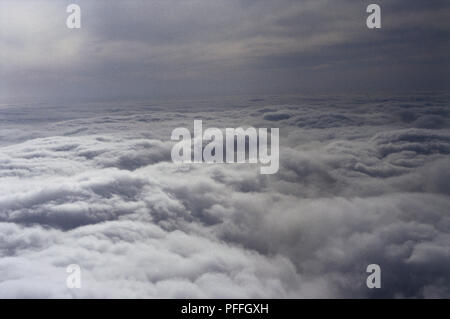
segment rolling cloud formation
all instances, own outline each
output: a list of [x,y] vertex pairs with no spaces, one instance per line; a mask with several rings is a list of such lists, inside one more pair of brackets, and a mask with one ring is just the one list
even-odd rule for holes
[[[0,160],[0,297],[237,297],[450,297],[450,237],[449,162],[450,144],[448,94],[407,96],[287,97],[234,98],[217,108],[218,102],[192,101],[188,104],[144,104],[79,105],[68,107],[2,105],[2,118]],[[280,127],[280,171],[275,175],[260,175],[257,165],[175,165],[170,160],[170,129],[181,126],[192,128],[193,120],[202,118],[206,127],[246,126],[263,127]],[[365,267],[374,262],[382,267],[382,289],[371,291],[365,285]],[[82,271],[82,289],[67,290],[65,267],[73,263],[80,264]]]

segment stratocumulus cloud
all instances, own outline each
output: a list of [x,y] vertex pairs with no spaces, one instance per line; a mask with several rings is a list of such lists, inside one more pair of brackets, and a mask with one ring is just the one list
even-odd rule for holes
[[[230,103],[241,107],[216,107],[215,103],[193,102],[187,113],[184,105],[109,105],[63,107],[48,120],[35,120],[49,111],[44,105],[18,123],[14,115],[27,107],[5,105],[0,112],[4,119],[0,159],[0,297],[107,297],[276,297],[450,297],[450,238],[449,159],[450,147],[448,94],[402,96],[289,98],[271,97],[230,99]],[[181,126],[192,129],[193,119],[201,119],[210,127],[241,126],[280,127],[280,171],[272,176],[259,175],[258,165],[240,164],[224,165],[174,165],[170,158],[170,129]],[[380,264],[383,271],[383,289],[371,292],[365,285],[365,266],[373,263]],[[83,288],[71,290],[65,286],[65,266],[79,264],[83,272]]]

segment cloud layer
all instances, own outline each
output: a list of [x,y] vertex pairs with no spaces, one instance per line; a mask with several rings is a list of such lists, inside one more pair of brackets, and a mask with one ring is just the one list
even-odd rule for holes
[[[450,237],[449,162],[450,144],[448,94],[402,96],[286,97],[231,98],[223,101],[190,101],[156,105],[148,103],[80,105],[69,107],[2,105],[2,117],[0,167],[0,297],[108,297],[306,297],[450,297]],[[193,119],[202,119],[205,127],[281,127],[280,172],[272,176],[260,175],[257,165],[175,165],[170,160],[170,130],[181,125],[192,129]],[[366,266],[374,262],[382,267],[382,289],[374,291],[365,288]],[[67,290],[65,267],[75,262],[82,268],[82,290]]]
[[67,17],[66,6],[71,2],[44,0],[3,0],[0,4],[0,71],[2,75],[1,98],[7,100],[37,98],[55,100],[103,99],[170,96],[193,96],[237,94],[273,94],[307,92],[336,92],[387,90],[434,90],[448,89],[450,82],[446,70],[449,66],[448,46],[450,4],[444,0],[423,1],[419,0],[381,0],[377,2],[382,8],[382,30],[369,30],[366,26],[366,8],[370,1],[334,0],[214,0],[158,0],[146,1],[132,0],[121,2],[76,0],[82,11],[82,28],[78,30],[66,29],[65,22]]

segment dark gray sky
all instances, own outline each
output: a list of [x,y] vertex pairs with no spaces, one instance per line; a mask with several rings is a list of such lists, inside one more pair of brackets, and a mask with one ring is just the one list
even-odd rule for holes
[[[228,0],[83,1],[34,1],[0,0],[0,100],[23,98],[54,100],[73,99],[156,98],[162,97],[249,94],[370,92],[384,90],[437,90],[450,88],[449,76],[450,2],[437,0],[387,0],[367,1],[335,0]],[[369,30],[366,26],[366,6],[373,1],[382,7],[382,30]],[[72,2],[79,4],[82,10],[82,28],[78,30],[67,29],[65,23],[67,17],[66,6]]]

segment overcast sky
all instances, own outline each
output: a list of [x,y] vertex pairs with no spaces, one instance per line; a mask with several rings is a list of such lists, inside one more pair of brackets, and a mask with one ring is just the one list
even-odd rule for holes
[[[52,100],[63,99],[114,99],[241,94],[252,94],[370,92],[384,90],[433,90],[449,88],[449,26],[450,2],[437,0],[412,0],[376,1],[382,7],[382,30],[369,30],[366,26],[366,7],[371,1],[327,0],[228,0],[80,1],[20,1],[0,0],[0,94],[2,101],[23,98]],[[66,6],[72,2],[79,4],[82,10],[82,28],[78,30],[67,29],[65,22],[67,17]]]

